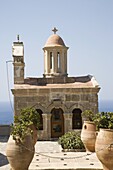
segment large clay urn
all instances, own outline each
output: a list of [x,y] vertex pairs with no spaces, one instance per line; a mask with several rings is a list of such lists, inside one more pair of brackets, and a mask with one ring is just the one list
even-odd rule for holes
[[81,133],[81,139],[85,147],[86,151],[91,152],[95,152],[95,148],[96,134],[96,126],[94,122],[90,121],[84,121]]
[[28,135],[28,137],[27,135],[22,143],[20,142],[16,142],[18,141],[13,140],[12,136],[10,136],[7,144],[6,153],[9,163],[11,167],[11,170],[28,170],[28,168],[33,158],[34,154],[34,146],[33,144],[31,135]]
[[30,129],[33,131],[32,134],[33,132],[32,136],[33,144],[35,145],[37,141],[38,137],[38,131],[34,125],[30,125]]
[[98,158],[101,162],[103,166],[103,170],[113,170],[113,130],[109,129],[100,129],[100,130],[97,137],[95,147],[96,154]]

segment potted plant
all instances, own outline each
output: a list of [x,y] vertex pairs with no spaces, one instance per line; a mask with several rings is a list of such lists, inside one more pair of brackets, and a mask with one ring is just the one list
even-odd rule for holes
[[7,145],[6,152],[7,157],[12,169],[15,170],[28,170],[28,168],[33,158],[35,149],[34,148],[33,130],[31,126],[33,125],[34,126],[37,128],[38,128],[39,122],[39,116],[37,112],[37,116],[35,110],[36,109],[31,108],[26,108],[22,110],[21,109],[20,115],[14,117],[14,123],[12,126],[11,134],[8,141]]
[[86,111],[82,112],[82,117],[84,121],[82,128],[81,135],[81,139],[84,144],[84,145],[86,149],[86,151],[93,152],[95,152],[95,148],[96,134],[96,126],[94,121],[95,117],[95,114],[90,110],[84,110]]
[[[40,122],[40,116],[38,112],[37,114],[36,108],[35,110],[32,106],[31,108],[27,107],[27,108],[22,109],[20,112],[19,116],[16,116],[14,117],[16,125],[17,124],[22,124],[24,122],[28,128],[29,127],[32,131],[31,130],[32,134],[34,146],[37,140],[37,133],[39,128]],[[14,137],[13,126],[12,128],[13,135]]]
[[95,114],[90,110],[84,110],[86,111],[82,112],[82,117],[84,121],[89,121],[93,122],[95,118]]
[[113,112],[102,112],[97,114],[96,113],[96,117],[95,122],[97,126],[98,130],[99,128],[99,133],[98,133],[95,145],[95,148],[96,154],[98,158],[101,162],[103,166],[103,169],[106,170],[112,170],[113,168],[113,160],[112,162],[113,158]]
[[58,142],[61,146],[63,149],[63,151],[85,151],[85,148],[83,142],[81,140],[80,136],[80,132],[72,131],[70,132],[68,132],[63,135],[60,137],[59,136]]
[[99,112],[101,113],[97,113],[95,116],[95,117],[94,121],[98,130],[101,128],[106,129],[113,129],[113,112]]

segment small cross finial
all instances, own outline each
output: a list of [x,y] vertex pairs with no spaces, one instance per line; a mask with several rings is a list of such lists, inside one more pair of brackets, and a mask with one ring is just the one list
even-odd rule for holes
[[19,43],[19,38],[20,40],[19,36],[20,35],[17,35],[17,39]]
[[54,33],[55,35],[58,30],[57,30],[55,26],[52,30]]

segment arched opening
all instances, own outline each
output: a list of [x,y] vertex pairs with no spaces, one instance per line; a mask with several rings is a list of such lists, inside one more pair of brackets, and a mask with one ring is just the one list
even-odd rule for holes
[[43,130],[43,119],[42,115],[43,113],[41,109],[36,109],[40,116],[40,121],[39,130]]
[[72,120],[72,129],[81,129],[82,127],[82,116],[81,115],[82,111],[79,109],[75,109],[71,112],[73,113]]
[[63,135],[64,133],[64,121],[63,110],[60,108],[56,109],[55,107],[53,110],[52,108],[51,115],[51,137],[53,138],[57,138]]
[[53,52],[50,52],[50,69],[53,69]]
[[57,63],[58,71],[60,71],[60,52],[57,52]]

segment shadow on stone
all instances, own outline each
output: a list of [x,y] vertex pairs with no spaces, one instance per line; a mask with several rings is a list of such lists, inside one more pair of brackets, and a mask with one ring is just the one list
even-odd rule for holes
[[5,165],[9,164],[9,163],[6,156],[0,153],[0,167]]

